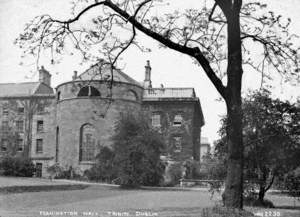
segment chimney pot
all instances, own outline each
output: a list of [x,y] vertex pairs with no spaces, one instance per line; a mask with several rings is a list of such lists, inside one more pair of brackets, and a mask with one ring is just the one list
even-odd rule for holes
[[151,75],[151,69],[150,62],[148,59],[146,62],[145,70],[145,74],[144,87],[147,88],[152,88]]
[[51,86],[51,74],[43,67],[45,66],[41,66],[41,69],[39,71],[39,82],[43,83],[49,86]]

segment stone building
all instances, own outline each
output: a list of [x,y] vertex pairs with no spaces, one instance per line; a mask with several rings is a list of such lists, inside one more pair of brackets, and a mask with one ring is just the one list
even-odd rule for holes
[[201,137],[200,140],[200,162],[202,162],[204,158],[204,156],[205,156],[210,153],[211,153],[211,145],[207,137]]
[[[193,158],[199,162],[200,152],[200,138],[201,128],[204,123],[200,102],[193,88],[153,88],[151,80],[151,67],[149,61],[145,67],[145,82],[137,82],[118,69],[114,68],[113,73],[109,64],[100,62],[79,75],[75,72],[72,80],[58,85],[55,92],[51,87],[51,74],[42,67],[39,71],[39,82],[11,84],[0,84],[0,117],[1,131],[0,135],[1,143],[0,157],[9,154],[29,156],[37,166],[37,176],[47,176],[47,167],[57,162],[65,168],[77,168],[83,171],[93,166],[95,156],[102,146],[112,146],[111,136],[114,132],[114,125],[121,112],[127,111],[136,112],[143,110],[148,112],[151,116],[152,125],[164,136],[166,149],[162,158],[172,161],[182,161]],[[16,141],[9,141],[9,134],[18,133]]]

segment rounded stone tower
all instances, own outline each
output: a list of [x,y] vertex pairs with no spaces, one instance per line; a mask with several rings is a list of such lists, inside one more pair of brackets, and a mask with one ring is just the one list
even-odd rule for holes
[[95,157],[101,147],[111,145],[111,137],[114,132],[114,127],[115,123],[118,119],[121,112],[129,111],[133,112],[141,110],[143,88],[139,83],[122,72],[118,69],[111,70],[110,65],[100,62],[78,76],[75,71],[72,81],[60,84],[57,88],[56,131],[56,161],[61,165],[65,167],[79,168],[82,170],[88,169],[94,162]]

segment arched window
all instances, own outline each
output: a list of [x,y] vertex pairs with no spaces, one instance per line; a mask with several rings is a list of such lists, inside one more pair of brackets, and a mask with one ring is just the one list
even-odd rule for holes
[[126,92],[124,96],[125,99],[136,101],[138,100],[138,97],[135,91],[131,90],[130,90]]
[[79,157],[79,161],[94,161],[96,148],[96,130],[94,126],[90,124],[85,124],[81,126],[80,131]]
[[95,96],[101,96],[100,93],[95,87],[91,86],[85,86],[81,88],[77,96],[79,97],[86,96],[92,97]]

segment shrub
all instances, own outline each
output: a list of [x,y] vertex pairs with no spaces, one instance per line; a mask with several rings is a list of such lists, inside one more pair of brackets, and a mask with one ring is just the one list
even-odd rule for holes
[[189,179],[197,179],[201,177],[200,168],[200,164],[199,162],[192,159],[188,159],[190,160],[186,160],[183,164],[183,165],[185,168],[185,173],[184,178]]
[[263,201],[259,200],[257,194],[249,194],[248,196],[243,198],[244,205],[249,206],[257,207],[274,208],[275,206],[273,204],[270,200],[264,199]]
[[126,113],[121,115],[115,127],[115,134],[113,137],[113,149],[115,154],[114,159],[114,167],[117,168],[117,173],[122,186],[131,187],[135,187],[141,185],[155,186],[160,184],[163,178],[164,166],[160,158],[163,147],[163,143],[164,141],[160,134],[151,127],[149,123],[149,117],[144,114],[136,114]]
[[50,174],[50,178],[56,178],[60,176],[60,175],[63,171],[63,167],[62,167],[57,163],[54,164],[54,165],[47,167],[47,172]]
[[298,167],[298,168],[291,172],[287,174],[286,175],[284,181],[283,187],[288,190],[288,194],[296,198],[300,199],[300,167]]
[[3,158],[0,164],[0,168],[1,168],[3,175],[8,176],[15,176],[28,177],[32,177],[35,171],[35,167],[33,163],[29,158],[7,156]]
[[57,163],[54,164],[54,165],[47,167],[47,171],[50,175],[50,178],[59,179],[81,179],[82,177],[82,173],[79,168],[73,168],[72,166],[68,167],[69,166],[65,167],[61,166]]
[[175,163],[168,165],[166,170],[165,179],[165,185],[168,186],[174,186],[178,184],[179,184],[180,179],[183,177],[183,173],[184,169],[181,163]]
[[116,169],[113,162],[115,154],[114,153],[111,149],[107,147],[102,147],[98,155],[96,157],[96,164],[91,168],[85,171],[84,170],[84,175],[90,180],[107,182],[111,183],[110,182],[117,177],[116,170]]

